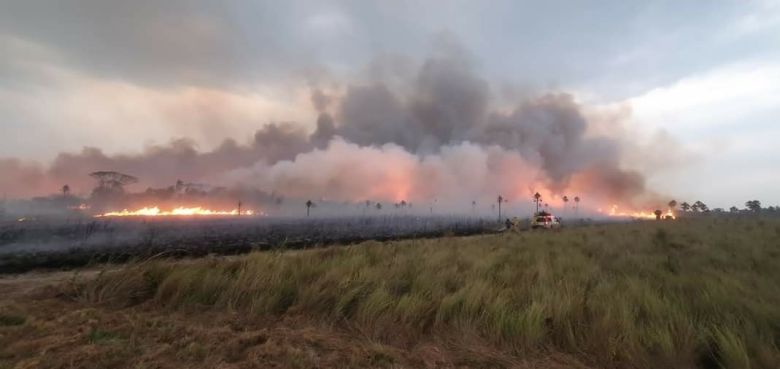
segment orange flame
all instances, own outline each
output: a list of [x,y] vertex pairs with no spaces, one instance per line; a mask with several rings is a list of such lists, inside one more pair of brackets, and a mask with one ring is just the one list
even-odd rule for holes
[[[206,209],[199,207],[176,207],[169,211],[159,209],[161,208],[155,206],[153,207],[144,207],[140,209],[132,211],[125,209],[119,211],[109,212],[97,215],[94,217],[116,217],[139,216],[150,216],[154,217],[159,216],[222,216],[239,215],[238,209],[234,209],[229,211],[222,211]],[[254,210],[242,210],[241,215],[255,215]]]
[[[656,219],[656,216],[654,212],[636,211],[631,212],[619,211],[618,205],[612,205],[607,215],[617,217],[626,217],[644,219]],[[672,219],[675,219],[674,213],[670,209],[660,216],[662,219],[666,219],[668,217]],[[601,209],[598,210],[601,211]]]

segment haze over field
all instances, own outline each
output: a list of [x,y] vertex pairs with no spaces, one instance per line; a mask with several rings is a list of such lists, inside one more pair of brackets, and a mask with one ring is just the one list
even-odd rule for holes
[[766,205],[779,203],[780,174],[777,170],[780,98],[780,6],[771,1],[667,2],[540,5],[528,2],[389,2],[370,5],[363,2],[265,2],[237,5],[195,1],[77,1],[72,3],[1,1],[0,14],[0,192],[11,199],[53,193],[68,183],[74,193],[88,195],[95,183],[87,175],[96,170],[118,170],[142,179],[132,190],[173,185],[178,180],[233,187],[247,187],[287,197],[351,201],[435,201],[466,206],[473,200],[485,203],[502,194],[511,201],[530,202],[530,195],[539,190],[552,203],[564,195],[583,195],[593,206],[656,207],[672,198],[702,199],[714,208],[743,204],[746,198],[760,198]]

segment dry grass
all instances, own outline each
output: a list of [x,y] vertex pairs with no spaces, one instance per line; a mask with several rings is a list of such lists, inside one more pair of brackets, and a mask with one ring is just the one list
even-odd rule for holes
[[586,227],[551,233],[537,232],[383,243],[369,242],[354,246],[304,251],[256,253],[231,259],[203,259],[185,262],[149,261],[87,279],[74,279],[71,293],[87,306],[142,307],[172,314],[186,312],[241,315],[266,319],[303,319],[347,331],[377,345],[418,350],[420,342],[437,342],[462,356],[458,360],[468,366],[468,347],[477,348],[480,353],[496,352],[495,366],[511,367],[517,358],[540,358],[559,352],[598,367],[663,368],[777,368],[780,356],[780,222],[776,220],[720,218]]
[[[469,340],[466,346],[454,346],[449,342],[437,341],[433,336],[404,348],[375,341],[356,331],[314,320],[291,316],[264,318],[239,312],[211,311],[169,311],[148,303],[119,309],[51,297],[52,290],[41,291],[30,294],[10,293],[11,300],[0,300],[0,312],[24,316],[25,322],[19,325],[0,326],[0,369],[125,368],[129,369],[150,368],[163,369],[186,368],[355,368],[493,368],[542,369],[586,368],[567,355],[553,354],[531,360],[517,358],[497,350],[479,339]],[[9,297],[6,283],[0,278],[0,292]]]

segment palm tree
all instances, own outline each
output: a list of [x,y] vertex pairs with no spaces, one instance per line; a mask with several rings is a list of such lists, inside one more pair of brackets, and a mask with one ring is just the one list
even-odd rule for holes
[[504,199],[500,194],[497,199],[498,205],[498,219],[500,223],[501,221],[501,205],[503,201],[504,203]]
[[567,208],[567,203],[569,202],[569,198],[568,197],[564,195],[562,199],[564,203],[563,210],[564,208],[564,216],[565,216]]
[[675,210],[677,204],[676,200],[671,200],[668,204],[670,210]]
[[578,214],[578,210],[580,201],[581,201],[579,196],[575,196],[574,200],[575,202],[575,213]]
[[63,197],[65,197],[69,196],[70,192],[70,188],[68,184],[66,184],[62,186],[62,189]]
[[537,192],[536,192],[533,197],[534,197],[534,201],[536,206],[536,213],[540,212],[539,211],[539,207],[541,199],[541,194],[540,194]]
[[377,210],[381,210],[382,208],[382,204],[378,202],[377,202],[375,207],[376,207]]
[[691,205],[686,202],[684,202],[680,204],[681,208],[684,212],[687,212],[691,210],[692,209]]
[[306,205],[307,213],[307,218],[310,214],[310,208],[316,205],[310,200],[309,200],[304,204]]

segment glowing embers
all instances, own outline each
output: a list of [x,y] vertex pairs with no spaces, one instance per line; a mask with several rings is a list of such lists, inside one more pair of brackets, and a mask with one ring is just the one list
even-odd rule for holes
[[176,207],[170,210],[163,210],[155,206],[153,207],[145,207],[135,210],[124,209],[120,211],[109,212],[97,215],[95,217],[130,217],[134,216],[143,217],[174,216],[219,216],[256,215],[255,211],[251,210],[240,210],[235,209],[227,211],[206,209],[201,207]]

